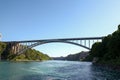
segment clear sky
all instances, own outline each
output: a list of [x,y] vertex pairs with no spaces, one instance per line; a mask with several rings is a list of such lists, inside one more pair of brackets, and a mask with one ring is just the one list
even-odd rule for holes
[[[0,0],[0,32],[2,35],[2,40],[4,41],[17,40],[30,40],[45,39],[64,38],[87,37],[90,37],[103,36],[107,35],[111,33],[117,29],[118,24],[120,24],[120,0]],[[58,43],[52,43],[48,44],[42,45],[34,48],[36,49],[51,56],[66,56],[67,54],[71,54],[79,52],[85,49],[68,44]]]

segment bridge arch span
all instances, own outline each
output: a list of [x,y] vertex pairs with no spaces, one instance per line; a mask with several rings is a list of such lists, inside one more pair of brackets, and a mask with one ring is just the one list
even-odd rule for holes
[[104,37],[105,36],[101,37],[88,37],[84,38],[86,37],[82,38],[70,38],[56,39],[49,39],[37,40],[33,40],[19,41],[7,41],[4,43],[10,44],[12,51],[13,54],[18,54],[18,55],[22,53],[30,48],[36,47],[36,46],[50,43],[57,43],[55,42],[61,43],[65,43],[74,45],[85,48],[86,49],[90,50],[92,46],[93,43],[94,45],[94,43],[99,41],[97,40],[102,40]]
[[90,48],[85,46],[81,44],[75,43],[76,42],[67,41],[55,40],[56,41],[52,40],[54,41],[49,41],[37,42],[28,46],[28,47],[17,53],[20,54],[29,49],[37,46],[51,43],[65,43],[74,45],[85,48],[86,49],[90,50]]
[[32,45],[29,47],[31,48],[41,45],[47,44],[50,43],[65,43],[74,45],[85,48],[86,49],[90,50],[91,49],[85,46],[74,42],[66,41],[46,41],[48,42],[39,43],[39,42]]

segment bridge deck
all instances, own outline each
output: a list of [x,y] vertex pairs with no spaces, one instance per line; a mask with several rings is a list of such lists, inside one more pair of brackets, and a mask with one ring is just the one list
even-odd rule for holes
[[105,37],[86,37],[82,38],[67,38],[55,39],[49,39],[37,40],[29,40],[17,41],[3,41],[1,42],[10,43],[22,43],[31,42],[35,42],[48,41],[61,40],[95,40],[96,38],[96,40],[104,38]]

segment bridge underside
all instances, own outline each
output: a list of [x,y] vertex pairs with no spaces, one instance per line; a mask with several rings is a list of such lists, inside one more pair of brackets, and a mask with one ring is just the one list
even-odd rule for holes
[[96,42],[101,41],[103,37],[94,37],[90,38],[75,38],[61,39],[54,39],[40,40],[25,41],[17,41],[5,42],[8,43],[11,45],[12,51],[13,54],[17,54],[18,55],[24,52],[30,48],[31,48],[41,45],[49,43],[56,43],[57,42],[62,43],[66,43],[78,46],[82,47],[89,50],[91,49],[93,43],[94,44]]

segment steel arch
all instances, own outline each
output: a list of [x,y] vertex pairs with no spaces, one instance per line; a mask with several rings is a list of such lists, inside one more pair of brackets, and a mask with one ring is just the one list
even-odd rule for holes
[[19,52],[16,54],[20,54],[29,49],[37,46],[49,43],[57,43],[55,42],[62,43],[66,43],[74,45],[85,48],[86,49],[90,50],[90,48],[85,46],[84,45],[73,42],[69,41],[65,40],[67,41],[61,40],[54,40],[52,41],[53,40],[49,41],[37,42],[28,46],[26,46],[28,47]]

